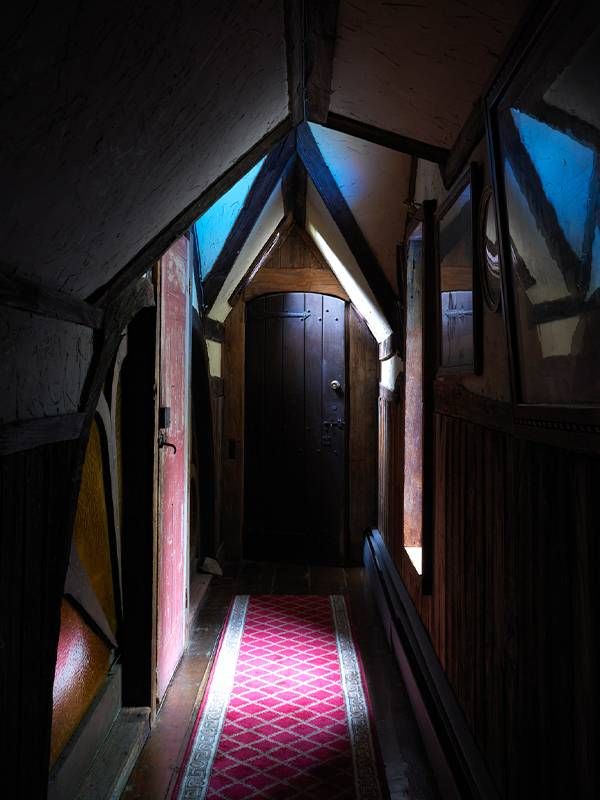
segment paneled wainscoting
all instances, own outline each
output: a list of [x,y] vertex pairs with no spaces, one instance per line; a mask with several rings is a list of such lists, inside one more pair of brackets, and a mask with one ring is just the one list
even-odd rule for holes
[[[425,691],[435,724],[453,729],[453,714],[459,713],[481,758],[479,766],[468,763],[462,742],[448,740],[441,746],[456,750],[449,758],[462,797],[497,796],[509,798],[597,797],[597,721],[591,709],[597,707],[597,631],[593,609],[597,607],[598,532],[600,527],[600,456],[594,454],[543,442],[538,432],[513,423],[510,406],[472,395],[459,386],[437,386],[434,420],[434,517],[432,535],[432,593],[423,593],[421,580],[403,548],[402,536],[401,405],[391,397],[380,397],[380,536],[371,536],[375,579],[382,583],[378,589],[389,619],[410,651],[406,626],[418,629],[456,702],[454,710],[444,707],[444,689],[435,688],[430,667],[417,680]],[[412,612],[400,614],[398,595],[389,589],[396,582]],[[408,653],[408,659],[419,674],[425,662]]]

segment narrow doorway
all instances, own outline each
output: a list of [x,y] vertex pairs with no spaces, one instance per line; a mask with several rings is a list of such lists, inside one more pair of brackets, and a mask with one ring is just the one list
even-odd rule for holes
[[294,292],[259,297],[248,303],[246,311],[246,395],[245,526],[245,555],[250,558],[336,564],[342,563],[345,556],[346,522],[346,303],[338,298],[315,293]]

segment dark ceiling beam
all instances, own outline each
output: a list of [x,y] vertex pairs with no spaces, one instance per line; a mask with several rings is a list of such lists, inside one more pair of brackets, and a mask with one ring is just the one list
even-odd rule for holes
[[294,155],[287,164],[282,175],[281,184],[284,211],[284,215],[287,215],[293,212],[295,200],[295,165],[299,159]]
[[365,278],[384,314],[394,330],[398,327],[398,307],[395,295],[377,259],[354,217],[327,165],[310,130],[308,124],[304,123],[297,129],[297,149],[309,175],[333,219],[338,227],[363,273]]
[[74,323],[95,329],[102,328],[104,315],[102,309],[97,308],[83,300],[61,292],[43,287],[32,281],[19,276],[6,274],[4,268],[0,268],[0,306],[5,306],[33,313],[38,315]]
[[289,105],[289,109],[294,127],[305,119],[305,72],[304,53],[305,49],[304,34],[304,0],[284,0],[284,14]]
[[293,128],[291,117],[287,117],[249,150],[231,167],[217,179],[193,202],[188,206],[153,239],[139,251],[119,273],[106,285],[96,292],[88,300],[101,307],[106,307],[159,259],[174,242],[189,229],[192,224],[273,148],[286,138]]
[[228,298],[229,305],[233,307],[256,274],[266,262],[281,246],[286,239],[293,225],[294,220],[292,214],[288,213],[280,222],[265,243],[251,264],[240,279],[238,283]]
[[288,164],[295,156],[295,134],[291,131],[269,154],[255,179],[237,218],[215,263],[203,282],[205,308],[210,309],[214,303],[233,265],[271,194],[280,180]]
[[205,339],[220,343],[224,343],[225,339],[225,327],[223,323],[207,316],[204,319],[203,330]]
[[324,124],[329,112],[335,43],[336,38],[339,0],[304,0],[305,14],[305,53],[306,117],[312,121]]
[[326,127],[373,143],[399,152],[444,165],[450,154],[448,149],[398,134],[333,112],[329,112],[325,123]]
[[294,220],[300,227],[304,227],[306,216],[306,193],[307,181],[306,170],[303,163],[299,157],[295,157],[290,162],[286,168],[282,177],[282,190],[285,215],[291,214]]
[[301,229],[304,229],[306,220],[306,206],[307,184],[307,178],[306,169],[301,159],[297,157],[294,167],[294,185],[293,212],[294,220]]
[[58,442],[68,441],[78,439],[85,423],[85,413],[70,413],[67,414],[8,423],[0,425],[0,457]]

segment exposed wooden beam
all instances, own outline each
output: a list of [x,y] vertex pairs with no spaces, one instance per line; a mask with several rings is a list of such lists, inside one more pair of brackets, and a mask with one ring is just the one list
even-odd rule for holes
[[233,307],[249,283],[270,256],[279,249],[286,238],[293,225],[293,216],[289,212],[278,225],[261,249],[252,263],[243,275],[228,299],[229,304]]
[[382,361],[387,360],[393,356],[401,352],[402,343],[400,333],[398,332],[393,332],[385,339],[379,343],[379,360]]
[[43,316],[71,322],[99,330],[103,324],[103,311],[87,302],[65,293],[43,287],[32,281],[13,274],[8,274],[7,267],[3,266],[0,269],[0,305],[10,307]]
[[58,442],[74,440],[79,437],[83,428],[85,417],[84,413],[71,413],[56,416],[13,422],[0,426],[0,456],[3,456]]
[[225,338],[225,329],[223,323],[205,316],[203,321],[204,335],[206,339],[220,343],[223,343]]
[[368,284],[388,321],[393,329],[397,329],[398,317],[397,299],[377,259],[360,228],[325,162],[308,125],[304,123],[297,129],[297,149],[309,175],[360,267]]
[[336,38],[339,0],[305,0],[305,72],[306,94],[306,114],[310,120],[324,124],[329,112],[335,43]]
[[449,189],[460,175],[468,162],[474,149],[483,138],[485,134],[485,116],[483,100],[479,99],[473,107],[454,144],[449,153],[448,157],[441,167],[441,173],[445,189]]
[[306,205],[307,183],[307,176],[305,167],[300,158],[297,158],[294,167],[294,193],[293,212],[294,220],[300,229],[304,229],[306,220]]
[[193,202],[169,223],[159,234],[140,250],[138,254],[105,286],[99,290],[90,298],[96,306],[105,307],[115,300],[127,287],[144,273],[195,221],[273,148],[285,138],[293,128],[291,117],[287,117],[248,151],[231,167],[217,179]]
[[216,300],[225,280],[265,205],[280,179],[288,163],[295,153],[295,137],[292,131],[269,153],[250,190],[234,225],[224,244],[224,245],[211,270],[204,280],[204,298],[206,307],[210,309]]
[[285,215],[291,214],[293,211],[295,200],[295,165],[298,160],[299,159],[295,156],[290,159],[283,172],[281,181],[282,185],[282,194],[284,210]]
[[284,211],[286,215],[291,214],[298,225],[303,228],[305,224],[306,214],[306,199],[307,181],[306,170],[303,163],[300,158],[295,157],[287,166],[282,177],[282,190],[284,206]]
[[329,128],[402,153],[415,156],[439,164],[444,164],[448,158],[450,151],[445,148],[434,145],[362,122],[340,114],[329,112],[324,125]]
[[305,119],[305,102],[304,27],[304,0],[284,0],[284,13],[289,106],[290,113],[293,125],[297,125]]
[[219,376],[210,376],[210,384],[213,396],[216,398],[224,397],[224,379]]

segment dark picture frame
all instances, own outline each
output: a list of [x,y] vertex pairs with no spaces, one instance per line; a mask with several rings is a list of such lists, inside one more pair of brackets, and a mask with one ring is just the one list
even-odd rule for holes
[[[414,476],[421,484],[408,503],[404,478],[409,472],[402,470],[403,477],[401,501],[403,532],[402,543],[408,554],[409,548],[421,547],[421,563],[420,576],[422,594],[432,594],[434,568],[433,553],[435,485],[434,464],[434,382],[437,369],[437,337],[436,333],[437,297],[435,230],[436,226],[435,213],[436,201],[427,200],[411,215],[406,224],[404,245],[399,249],[397,276],[403,311],[401,338],[401,349],[405,363],[403,394],[403,404],[406,411],[410,388],[407,384],[407,363],[412,363],[420,374],[416,379],[421,383],[416,396],[412,394],[412,404],[421,421],[412,420],[421,426],[415,446],[420,447],[420,456],[414,466],[418,474]],[[421,328],[421,342],[412,359],[407,339],[415,325]],[[419,308],[415,318],[411,319],[411,291],[415,288],[419,299]],[[406,516],[412,512],[416,518],[416,529],[407,537]],[[406,417],[402,440],[402,463],[411,455],[407,450]],[[415,256],[418,262],[419,278],[415,286],[415,276],[410,274]],[[415,239],[420,242],[419,252],[414,252],[410,244],[415,244]],[[408,555],[414,566],[413,558]]]
[[478,265],[479,257],[479,223],[480,171],[478,163],[471,163],[452,188],[446,199],[440,206],[435,216],[437,323],[437,374],[465,375],[482,373],[481,312],[481,285]]
[[600,269],[600,234],[600,104],[596,100],[597,71],[592,65],[600,65],[600,9],[591,4],[556,3],[538,22],[530,49],[507,63],[486,98],[486,116],[500,248],[503,307],[509,351],[512,393],[516,420],[544,430],[600,431],[600,361],[597,356],[600,337],[600,286],[595,285]]
[[495,199],[492,187],[488,184],[482,192],[480,199],[478,257],[482,295],[488,309],[493,312],[499,312],[502,305],[502,262],[500,256],[500,242],[498,229]]

